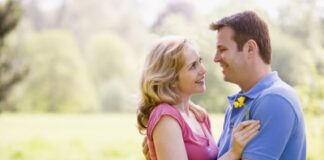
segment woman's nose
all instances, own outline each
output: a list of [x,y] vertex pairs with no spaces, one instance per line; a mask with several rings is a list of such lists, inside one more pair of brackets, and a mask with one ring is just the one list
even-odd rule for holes
[[201,73],[202,74],[206,74],[207,72],[206,68],[204,64],[201,64],[200,74]]

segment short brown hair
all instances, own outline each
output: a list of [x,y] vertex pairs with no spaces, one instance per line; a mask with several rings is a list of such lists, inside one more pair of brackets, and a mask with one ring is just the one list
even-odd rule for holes
[[259,48],[259,53],[262,59],[266,64],[270,64],[271,60],[271,45],[268,28],[267,25],[255,12],[251,11],[243,11],[245,12],[238,13],[231,16],[225,17],[218,21],[210,24],[210,29],[216,31],[214,30],[219,30],[225,26],[227,26],[233,29],[234,31],[234,35],[233,40],[237,43],[238,47],[238,50],[242,50],[243,46],[250,39],[255,40]]

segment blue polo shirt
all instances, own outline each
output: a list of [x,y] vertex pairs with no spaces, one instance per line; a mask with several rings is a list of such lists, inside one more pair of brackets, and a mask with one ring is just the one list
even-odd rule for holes
[[239,96],[246,96],[245,105],[249,110],[250,119],[260,120],[261,127],[258,135],[247,144],[242,155],[242,159],[255,160],[306,160],[306,141],[303,115],[300,103],[299,103],[298,98],[292,87],[285,83],[278,77],[277,72],[272,72],[268,74],[247,92],[240,92],[227,98],[230,104],[226,112],[223,129],[221,136],[218,143],[219,149],[219,157],[228,151],[231,145],[231,137],[233,129],[237,127],[239,123],[245,120],[245,115],[243,107],[234,109],[233,104]]

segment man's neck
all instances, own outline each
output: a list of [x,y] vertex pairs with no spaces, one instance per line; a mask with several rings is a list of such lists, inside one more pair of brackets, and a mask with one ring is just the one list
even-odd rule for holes
[[270,65],[265,66],[260,68],[257,68],[257,67],[246,74],[246,76],[245,80],[240,83],[242,84],[238,84],[242,91],[245,92],[249,91],[249,90],[261,80],[268,74],[272,71]]

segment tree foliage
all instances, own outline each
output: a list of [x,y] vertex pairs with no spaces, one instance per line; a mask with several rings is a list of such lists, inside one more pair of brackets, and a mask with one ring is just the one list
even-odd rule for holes
[[16,27],[20,19],[22,12],[20,5],[15,1],[10,0],[0,5],[0,112],[8,108],[8,106],[6,103],[6,99],[11,89],[19,82],[24,78],[27,73],[26,66],[19,65],[19,60],[15,56],[12,49],[8,48],[5,43],[7,35]]
[[[162,36],[172,34],[181,35],[191,38],[196,44],[208,71],[206,78],[207,91],[203,94],[195,95],[192,100],[211,111],[222,112],[227,108],[228,103],[226,97],[238,91],[238,87],[224,81],[220,68],[213,60],[216,51],[215,42],[216,33],[207,29],[210,22],[217,20],[225,16],[248,9],[256,11],[267,23],[270,30],[273,52],[272,66],[279,74],[282,79],[294,87],[301,96],[304,108],[307,113],[322,114],[323,98],[324,54],[324,40],[323,36],[324,18],[316,7],[317,0],[313,0],[309,3],[303,0],[287,3],[269,12],[256,3],[244,3],[233,7],[229,1],[219,4],[210,12],[201,12],[196,4],[188,1],[182,2],[167,2],[164,9],[160,10],[156,17],[149,15],[143,15],[139,13],[148,13],[141,8],[143,1],[115,0],[102,1],[98,0],[88,1],[84,0],[74,1],[63,1],[53,11],[44,11],[41,7],[42,0],[26,1],[26,13],[23,18],[24,26],[30,26],[28,33],[24,27],[21,33],[29,38],[22,42],[25,48],[19,49],[22,53],[26,51],[31,65],[31,74],[24,85],[20,85],[20,99],[17,110],[44,111],[81,111],[90,110],[113,111],[132,111],[136,110],[137,95],[139,86],[140,73],[142,69],[144,57],[148,54],[152,42]],[[150,17],[155,20],[150,25],[145,25],[143,21]],[[99,105],[93,108],[84,103]],[[62,31],[52,30],[59,27]],[[79,92],[90,94],[85,96]]]
[[22,87],[28,94],[23,94],[17,104],[17,109],[19,110],[45,112],[87,112],[96,111],[98,108],[97,97],[92,83],[89,77],[89,72],[77,46],[76,41],[71,34],[63,30],[53,30],[51,31],[37,33],[31,37],[25,45],[26,57],[31,65],[30,66],[30,73],[27,78]]

